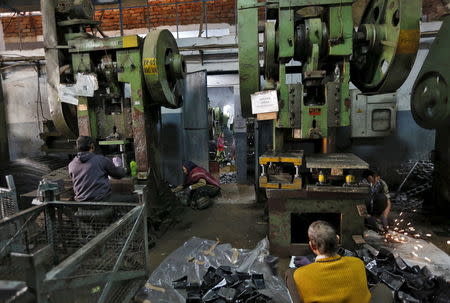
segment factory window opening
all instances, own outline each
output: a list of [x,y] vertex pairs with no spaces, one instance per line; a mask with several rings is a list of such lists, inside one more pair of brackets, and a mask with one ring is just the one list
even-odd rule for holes
[[322,220],[330,223],[336,230],[341,240],[342,239],[341,230],[341,223],[342,213],[291,213],[291,244],[305,244],[309,243],[308,232],[309,225],[314,222],[318,220]]

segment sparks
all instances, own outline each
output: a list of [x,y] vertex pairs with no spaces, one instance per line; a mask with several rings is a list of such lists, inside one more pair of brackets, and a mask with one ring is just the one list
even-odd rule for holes
[[415,257],[419,257],[418,256],[414,251],[412,253]]
[[423,246],[419,244],[417,246],[421,248],[423,248]]
[[429,257],[425,257],[423,258],[429,262],[431,262],[431,259],[427,258]]
[[431,237],[433,235],[429,234],[426,234],[427,237]]
[[399,216],[402,216],[403,212],[400,212]]
[[414,246],[415,251],[416,250],[420,250],[419,249],[417,246]]

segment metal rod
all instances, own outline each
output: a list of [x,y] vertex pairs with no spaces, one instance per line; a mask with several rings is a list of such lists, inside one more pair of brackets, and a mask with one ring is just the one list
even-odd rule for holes
[[203,2],[204,10],[204,16],[205,26],[206,34],[206,38],[208,38],[208,22],[207,7],[206,2]]
[[397,192],[399,192],[410,176],[416,167],[419,162],[420,161],[416,161],[414,165],[409,172],[403,181],[400,185],[397,190]]
[[[122,249],[114,265],[112,272],[114,273],[118,271],[120,266],[121,266],[126,253],[128,250],[130,244],[136,233],[141,222],[140,220],[142,216],[145,209],[142,205],[142,207],[140,211],[137,216],[137,218],[132,229],[129,234]],[[101,303],[106,302],[107,297],[110,291],[112,285],[112,281],[110,280],[109,279],[104,288],[100,298],[98,302]]]
[[176,27],[177,39],[179,39],[179,17],[178,4],[176,4]]
[[139,205],[138,203],[118,202],[83,202],[80,206],[80,202],[74,201],[51,201],[46,204],[53,205],[74,206],[76,207],[85,206],[114,206],[116,207],[121,206],[125,206],[131,208]]
[[24,56],[12,57],[0,56],[0,62],[18,62],[27,61],[25,62],[32,61],[41,61],[45,60],[45,56],[32,56],[28,57]]
[[119,21],[120,25],[120,32],[121,36],[124,36],[123,21],[123,15],[122,0],[118,0],[119,11],[120,23]]
[[0,227],[2,227],[2,226],[10,223],[14,220],[21,218],[31,213],[39,211],[47,206],[45,205],[47,204],[43,204],[41,205],[35,206],[20,212],[13,215],[4,219],[0,220]]
[[17,231],[8,241],[0,250],[0,258],[4,256],[3,255],[4,252],[9,246],[17,237],[25,227],[28,223],[30,221],[33,219],[35,219],[40,213],[38,212],[33,214],[20,226],[20,227]]
[[83,275],[67,277],[63,277],[55,279],[46,279],[43,281],[44,287],[48,292],[52,292],[62,288],[67,289],[72,289],[86,286],[88,285],[104,283],[104,281],[108,280],[113,282],[127,280],[135,279],[140,277],[144,277],[146,273],[143,269],[138,271],[129,271],[111,272]]

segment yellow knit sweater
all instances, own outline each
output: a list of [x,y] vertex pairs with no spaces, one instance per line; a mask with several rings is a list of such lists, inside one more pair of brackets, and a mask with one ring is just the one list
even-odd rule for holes
[[318,260],[311,264],[298,268],[294,273],[294,280],[298,291],[304,303],[366,303],[370,301],[371,296],[367,285],[367,281],[364,264],[360,259],[353,257],[344,257],[337,255],[338,256]]

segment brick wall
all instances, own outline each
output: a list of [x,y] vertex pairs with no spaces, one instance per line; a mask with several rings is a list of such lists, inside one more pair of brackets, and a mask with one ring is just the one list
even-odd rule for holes
[[444,4],[445,0],[424,0],[423,3],[423,7],[422,14],[426,16],[428,21],[430,21],[439,20],[441,16],[448,12],[447,8]]
[[[149,7],[145,7],[127,8],[123,9],[123,21],[124,29],[130,29],[145,28],[177,24],[181,25],[192,24],[198,24],[203,22],[214,23],[222,23],[235,24],[235,0],[212,0],[203,4],[200,2],[192,2],[192,0],[176,0],[179,4],[175,5],[170,5],[175,0],[152,0]],[[21,38],[34,37],[42,34],[41,16],[37,16],[23,15],[25,16],[4,17],[2,19],[4,34],[5,38]],[[100,10],[96,10],[95,19],[102,21],[102,31],[120,30],[120,18],[118,9]],[[191,2],[189,3],[179,3],[180,2]]]
[[[206,7],[206,14],[202,14],[203,8],[201,2],[197,3],[193,3],[189,0],[177,0],[177,2],[191,2],[191,3],[181,3],[177,5],[166,5],[175,2],[175,0],[150,0],[150,7],[143,7],[124,9],[123,14],[124,29],[131,29],[155,27],[164,25],[187,24],[198,24],[202,22],[215,23],[222,23],[235,24],[235,6],[236,0],[212,0],[204,4]],[[42,31],[41,16],[35,16],[25,15],[23,16],[5,17],[1,19],[3,24],[4,36],[6,41],[16,40],[33,40],[38,35],[42,35]],[[111,10],[97,10],[95,18],[102,21],[102,27],[103,31],[119,30],[119,9]],[[446,11],[443,0],[425,0],[423,6],[423,14],[427,16],[429,21],[438,20]],[[261,18],[263,15],[263,8],[260,11]]]

